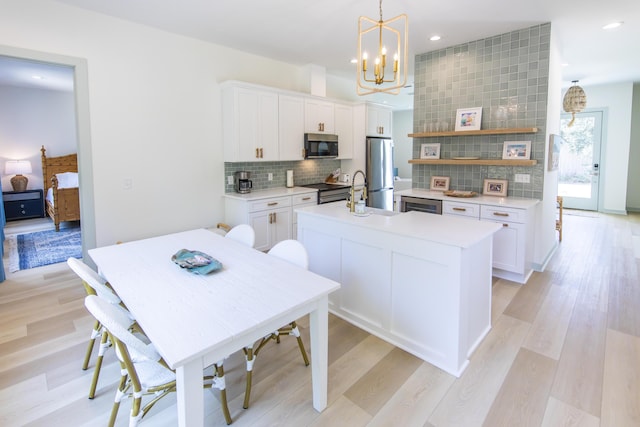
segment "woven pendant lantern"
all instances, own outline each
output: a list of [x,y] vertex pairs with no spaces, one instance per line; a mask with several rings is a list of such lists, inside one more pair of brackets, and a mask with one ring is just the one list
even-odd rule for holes
[[574,84],[567,90],[563,99],[563,108],[565,112],[572,114],[572,118],[567,126],[570,127],[574,124],[575,118],[575,114],[583,111],[586,106],[587,100],[586,95],[584,91],[581,87],[577,85],[578,81],[576,80],[571,82]]

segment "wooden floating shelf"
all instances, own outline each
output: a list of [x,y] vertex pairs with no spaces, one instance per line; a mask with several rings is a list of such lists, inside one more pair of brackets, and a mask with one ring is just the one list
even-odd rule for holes
[[461,160],[449,159],[410,159],[407,163],[412,164],[439,165],[474,165],[497,166],[532,166],[537,164],[538,160],[514,160],[492,159],[465,159]]
[[468,131],[456,131],[434,132],[425,132],[408,134],[408,137],[417,138],[444,137],[449,136],[466,136],[489,135],[516,134],[537,133],[539,128],[533,127],[529,128],[510,128],[492,129]]

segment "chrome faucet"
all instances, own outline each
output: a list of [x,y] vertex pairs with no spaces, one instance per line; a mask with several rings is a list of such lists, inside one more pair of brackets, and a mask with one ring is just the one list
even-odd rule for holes
[[359,172],[363,177],[364,182],[362,190],[363,191],[362,195],[362,199],[366,201],[367,197],[367,179],[365,174],[362,170],[358,170],[352,175],[352,180],[350,192],[350,197],[347,203],[347,208],[348,206],[351,212],[355,212],[355,207],[356,203],[355,198],[355,179]]

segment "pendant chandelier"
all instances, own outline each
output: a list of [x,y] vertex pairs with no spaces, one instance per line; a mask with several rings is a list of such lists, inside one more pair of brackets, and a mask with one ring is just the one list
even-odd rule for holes
[[[406,13],[386,21],[383,20],[382,11],[382,0],[379,1],[379,17],[378,21],[363,16],[359,17],[358,28],[357,77],[357,95],[365,95],[380,92],[385,92],[393,94],[399,94],[401,89],[405,86],[407,80],[408,52],[408,22]],[[387,71],[387,46],[394,49],[392,65]],[[369,58],[369,51],[373,56],[373,68]]]
[[565,112],[572,114],[572,119],[567,125],[567,127],[571,127],[574,123],[575,119],[575,114],[583,111],[586,106],[587,99],[586,95],[584,91],[581,87],[577,85],[578,80],[572,81],[573,85],[567,91],[563,99],[563,108]]

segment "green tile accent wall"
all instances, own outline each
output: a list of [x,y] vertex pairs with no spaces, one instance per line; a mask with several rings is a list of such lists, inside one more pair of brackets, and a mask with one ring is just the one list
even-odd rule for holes
[[[550,22],[532,27],[440,50],[417,55],[415,59],[414,133],[425,132],[437,124],[441,128],[444,123],[448,130],[453,130],[457,108],[482,107],[481,129],[537,127],[539,131],[534,134],[438,137],[434,138],[413,138],[413,158],[419,158],[421,143],[441,143],[440,158],[444,159],[456,156],[477,156],[482,158],[501,159],[504,141],[532,141],[531,158],[538,160],[538,164],[530,167],[496,166],[414,165],[412,171],[413,186],[417,188],[429,188],[430,176],[450,176],[450,189],[481,192],[484,178],[508,179],[508,196],[542,199],[550,48]],[[515,174],[530,174],[530,183],[515,183]]]
[[[341,161],[333,159],[318,159],[316,160],[290,161],[264,162],[225,163],[225,192],[234,192],[234,186],[227,183],[227,176],[234,176],[235,171],[247,171],[251,172],[252,185],[254,190],[266,189],[286,186],[286,170],[293,170],[294,180],[294,185],[302,185],[323,182],[329,174],[341,166]],[[269,172],[273,174],[273,179],[269,182],[268,177]]]

